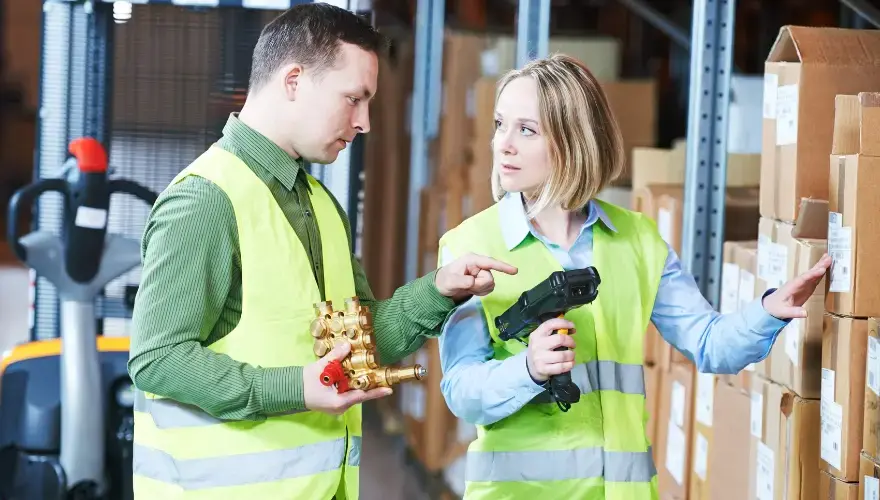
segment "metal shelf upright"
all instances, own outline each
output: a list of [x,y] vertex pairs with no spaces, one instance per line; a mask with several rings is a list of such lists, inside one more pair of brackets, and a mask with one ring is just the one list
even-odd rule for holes
[[687,144],[682,239],[682,260],[684,268],[693,275],[704,296],[717,308],[719,304],[724,230],[727,160],[727,137],[730,82],[731,78],[735,8],[735,0],[695,0],[693,9],[690,80],[690,93],[687,132]]
[[442,99],[441,90],[443,47],[443,34],[445,23],[445,0],[418,0],[417,5],[415,27],[415,45],[413,90],[411,99],[410,150],[410,171],[407,230],[405,278],[407,282],[416,278],[419,270],[420,248],[421,191],[427,185],[431,169],[429,151],[429,144],[438,134]]

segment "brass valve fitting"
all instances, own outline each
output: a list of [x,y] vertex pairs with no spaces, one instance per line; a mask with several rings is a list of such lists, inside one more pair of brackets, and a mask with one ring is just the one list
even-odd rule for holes
[[[310,329],[311,335],[315,338],[314,351],[316,356],[323,357],[341,342],[351,343],[350,353],[341,361],[341,370],[327,370],[321,375],[324,385],[336,385],[340,393],[350,389],[368,390],[380,387],[387,387],[408,380],[422,380],[427,373],[425,368],[418,364],[408,367],[395,368],[389,367],[380,367],[376,359],[375,344],[373,333],[372,317],[368,306],[362,306],[356,296],[345,300],[344,310],[334,310],[331,300],[315,304],[316,318],[312,321]],[[339,376],[343,376],[346,380],[338,380]]]

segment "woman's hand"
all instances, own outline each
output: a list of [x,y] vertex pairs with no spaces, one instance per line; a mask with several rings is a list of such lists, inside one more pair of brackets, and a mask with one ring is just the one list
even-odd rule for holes
[[803,318],[807,316],[806,310],[802,307],[811,296],[833,261],[827,253],[817,263],[814,267],[783,285],[771,294],[764,298],[763,303],[764,309],[773,316],[781,320],[786,320],[796,318]]
[[[570,371],[573,367],[575,358],[573,349],[575,345],[572,335],[574,331],[574,324],[566,319],[555,318],[541,324],[537,329],[530,334],[527,355],[527,366],[530,376],[539,384],[549,379],[551,375],[556,375]],[[569,335],[559,334],[553,334],[554,330],[569,329]],[[561,346],[570,350],[560,351],[553,350]]]

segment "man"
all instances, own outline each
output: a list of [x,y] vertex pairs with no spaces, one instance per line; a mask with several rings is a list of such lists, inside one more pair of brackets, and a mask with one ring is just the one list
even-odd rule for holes
[[378,53],[384,42],[371,26],[350,12],[324,4],[305,4],[285,12],[264,28],[254,51],[249,94],[241,113],[231,115],[220,140],[176,177],[158,199],[147,222],[143,242],[143,274],[135,306],[129,371],[137,388],[135,415],[134,490],[138,499],[203,498],[310,498],[357,498],[361,424],[360,402],[390,394],[389,389],[340,393],[319,383],[319,374],[328,361],[343,358],[350,348],[338,348],[316,361],[309,329],[316,301],[331,300],[337,304],[355,295],[372,308],[380,361],[388,365],[417,350],[428,336],[436,335],[451,308],[473,295],[484,295],[493,289],[492,270],[515,274],[516,268],[471,254],[398,289],[390,300],[375,301],[362,269],[350,252],[351,236],[344,212],[329,192],[302,169],[302,160],[330,164],[358,133],[369,132],[368,105],[377,88]]

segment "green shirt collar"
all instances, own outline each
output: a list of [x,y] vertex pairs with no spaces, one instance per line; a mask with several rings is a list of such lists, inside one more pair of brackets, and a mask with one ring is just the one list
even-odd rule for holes
[[223,137],[221,141],[235,152],[242,152],[248,155],[261,167],[265,169],[274,177],[288,190],[292,189],[302,167],[300,160],[292,157],[275,143],[240,120],[237,112],[232,112],[223,130]]

